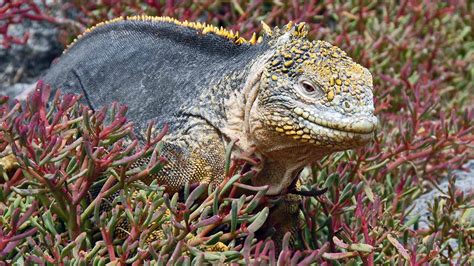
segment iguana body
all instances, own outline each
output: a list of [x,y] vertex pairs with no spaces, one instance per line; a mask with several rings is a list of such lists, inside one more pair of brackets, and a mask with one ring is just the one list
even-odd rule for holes
[[302,24],[273,32],[268,28],[262,41],[257,43],[255,37],[248,42],[231,32],[202,24],[181,22],[168,18],[135,17],[112,21],[96,27],[83,35],[64,54],[44,78],[45,82],[66,92],[81,93],[94,110],[116,101],[129,105],[128,117],[137,124],[139,129],[144,129],[148,121],[154,119],[159,127],[167,123],[170,127],[162,154],[170,162],[163,171],[147,180],[158,179],[170,192],[177,191],[187,182],[219,183],[223,178],[224,148],[229,141],[238,138],[237,147],[244,151],[253,146],[262,162],[262,171],[251,182],[255,185],[270,185],[269,195],[283,195],[302,168],[333,152],[361,146],[370,139],[377,122],[373,115],[372,78],[366,69],[355,63],[338,48],[321,41],[309,42]]

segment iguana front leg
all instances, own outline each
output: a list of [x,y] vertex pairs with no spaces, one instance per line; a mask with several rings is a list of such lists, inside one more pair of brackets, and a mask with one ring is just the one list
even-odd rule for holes
[[291,235],[289,241],[289,246],[293,249],[304,248],[304,246],[299,246],[303,243],[298,244],[298,240],[302,241],[303,237],[302,232],[306,222],[304,218],[300,216],[300,210],[305,197],[311,196],[312,197],[316,197],[323,194],[327,191],[327,188],[320,189],[314,188],[307,190],[302,190],[302,180],[299,178],[294,181],[295,183],[290,186],[287,193],[281,197],[280,201],[275,204],[270,210],[270,214],[264,226],[268,230],[273,228],[274,232],[271,239],[275,242],[276,249],[280,251],[282,247],[283,238],[288,231]]
[[[212,186],[217,186],[224,180],[224,158],[225,150],[221,140],[215,129],[204,122],[196,122],[194,121],[184,135],[183,132],[171,132],[168,138],[161,141],[161,147],[159,155],[167,160],[163,168],[155,174],[147,176],[138,181],[148,185],[156,180],[158,184],[165,187],[165,192],[172,194],[179,192],[184,188],[186,184],[196,184],[206,183]],[[121,239],[126,238],[130,229],[130,225],[127,220],[122,219],[117,226],[115,233],[115,237]],[[134,168],[148,164],[151,158],[148,156],[138,160],[129,167]],[[102,204],[101,209],[106,210],[113,208],[110,204],[119,193],[113,195]],[[163,231],[157,230],[150,235],[147,241],[151,242],[159,238],[163,237]],[[173,135],[178,135],[180,138],[173,138]]]
[[[214,185],[219,184],[223,179],[223,171],[224,161],[216,151],[218,147],[211,142],[204,144],[210,149],[199,149],[198,147],[188,148],[172,143],[164,142],[160,155],[167,160],[162,170],[155,174],[146,177],[142,181],[148,184],[155,180],[161,185],[165,186],[167,193],[175,193],[184,187],[186,183],[192,184],[201,183],[213,184]],[[146,163],[145,159],[139,163]]]
[[263,227],[266,232],[262,232],[268,234],[272,228],[271,238],[274,242],[275,246],[278,251],[281,251],[283,239],[287,232],[291,233],[290,241],[289,242],[290,246],[294,248],[305,221],[299,217],[300,205],[303,199],[303,196],[292,194],[285,194],[277,204],[270,209],[270,214],[266,222]]
[[[207,184],[216,185],[223,181],[224,176],[225,152],[225,147],[215,129],[203,122],[202,124],[194,125],[193,129],[184,134],[177,134],[183,137],[176,139],[170,139],[162,141],[162,148],[160,152],[160,156],[164,157],[167,161],[162,170],[155,174],[145,177],[142,181],[149,184],[156,179],[160,185],[165,186],[166,192],[171,193],[179,192],[186,184],[207,183]],[[148,163],[149,158],[145,158],[135,163],[132,168],[142,164]]]

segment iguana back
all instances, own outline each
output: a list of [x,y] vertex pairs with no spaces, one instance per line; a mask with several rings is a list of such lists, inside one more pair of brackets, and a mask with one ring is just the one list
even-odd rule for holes
[[[212,84],[232,72],[245,69],[251,60],[257,57],[266,49],[266,45],[255,46],[246,44],[236,45],[229,39],[212,33],[204,34],[199,30],[174,23],[150,18],[114,21],[94,28],[78,39],[63,55],[43,79],[54,88],[58,88],[66,92],[82,93],[92,108],[97,109],[114,101],[127,104],[129,108],[127,117],[143,128],[149,119],[156,119],[159,125],[165,122],[173,128],[176,124],[180,107],[194,105],[197,98]],[[208,115],[216,115],[214,110],[218,105],[209,105]]]

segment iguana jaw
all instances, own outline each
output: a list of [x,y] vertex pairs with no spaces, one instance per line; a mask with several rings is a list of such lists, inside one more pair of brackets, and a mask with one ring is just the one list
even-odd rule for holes
[[293,108],[286,108],[280,105],[273,108],[266,106],[257,107],[254,112],[257,119],[264,123],[267,130],[272,131],[286,138],[281,140],[285,143],[294,142],[309,146],[315,149],[325,150],[329,153],[337,151],[359,147],[370,141],[377,126],[377,118],[369,111],[364,114],[348,116],[344,116],[335,112],[321,110],[308,108],[304,106]]
[[300,140],[304,142],[308,142],[317,146],[333,148],[335,152],[339,148],[347,149],[358,147],[368,142],[372,137],[378,123],[377,118],[372,115],[344,117],[340,117],[331,120],[334,116],[329,113],[324,113],[316,115],[309,111],[304,111],[299,106],[293,109],[292,115],[289,115],[294,122],[292,123],[287,121],[286,125],[282,127],[276,127],[275,130],[288,136],[296,140]]
[[[327,128],[352,134],[359,134],[363,135],[372,133],[375,129],[377,125],[377,117],[373,116],[353,117],[337,119],[336,121],[331,121],[325,118],[321,118],[316,115],[313,115],[310,111],[306,112],[303,108],[297,107],[293,109],[293,113],[297,115],[298,118],[303,118],[305,122],[309,122],[316,125]],[[326,117],[331,117],[330,115]]]
[[[299,116],[295,113],[288,112],[288,119],[284,119],[288,126],[286,131],[280,132],[273,130],[271,125],[269,125],[264,111],[259,106],[257,97],[254,103],[249,117],[251,135],[248,135],[250,142],[254,144],[259,153],[263,157],[264,167],[262,172],[251,181],[255,185],[270,185],[267,195],[275,196],[285,194],[288,188],[297,176],[301,169],[308,165],[314,164],[325,156],[334,152],[362,146],[371,140],[374,132],[368,133],[348,132],[337,129],[328,121],[317,120],[318,124],[309,120]],[[304,129],[295,130],[296,126],[289,121],[305,125]],[[376,119],[374,116],[371,121],[374,131],[376,123]],[[358,128],[359,131],[368,132],[369,129]],[[333,128],[326,126],[322,126],[321,124],[331,125]],[[310,119],[316,122],[316,119]]]

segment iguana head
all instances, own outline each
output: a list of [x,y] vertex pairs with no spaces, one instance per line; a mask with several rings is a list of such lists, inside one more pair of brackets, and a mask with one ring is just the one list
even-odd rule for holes
[[330,151],[344,150],[360,146],[369,141],[377,125],[377,120],[374,114],[372,76],[368,70],[355,62],[340,49],[324,41],[310,41],[305,37],[299,36],[296,30],[288,33],[287,40],[275,46],[275,52],[268,61],[261,77],[258,99],[258,110],[260,118],[268,130],[273,131],[287,137],[289,141],[300,142]]
[[367,143],[372,137],[377,125],[377,119],[374,115],[372,76],[368,70],[355,62],[340,49],[324,41],[308,41],[303,27],[297,25],[279,36],[271,38],[270,45],[274,48],[271,57],[267,60],[261,73],[257,96],[252,108],[249,122],[253,136],[253,141],[259,150],[286,171],[284,180],[265,182],[278,184],[279,188],[272,189],[276,193],[289,184],[299,169],[333,152],[359,147]]

